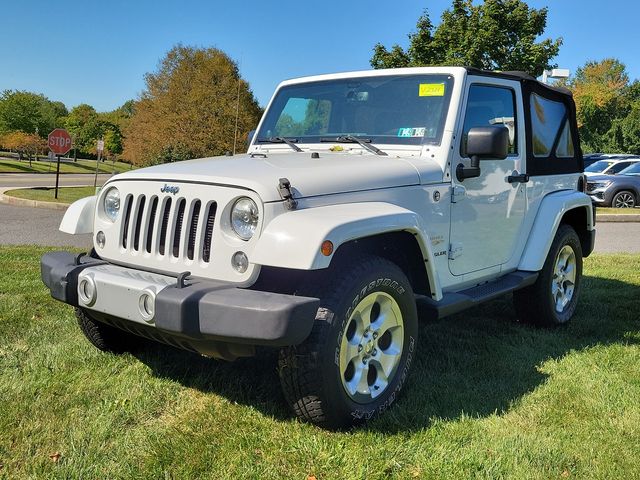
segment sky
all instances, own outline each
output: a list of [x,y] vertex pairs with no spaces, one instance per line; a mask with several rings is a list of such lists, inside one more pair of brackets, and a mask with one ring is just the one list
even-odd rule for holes
[[[156,70],[160,58],[175,44],[220,48],[239,63],[241,74],[249,83],[260,104],[265,107],[280,80],[308,75],[367,69],[375,43],[408,45],[407,34],[414,30],[418,17],[427,8],[433,22],[438,24],[441,12],[451,5],[451,0],[355,0],[308,2],[302,0],[223,2],[212,0],[153,1],[145,0],[112,0],[100,2],[87,0],[0,0],[0,13],[3,19],[0,31],[0,91],[7,89],[34,91],[63,102],[69,108],[84,102],[92,105],[99,111],[109,111],[138,96],[145,89],[144,74]],[[545,37],[563,37],[564,43],[556,60],[558,66],[573,71],[586,62],[613,56],[625,63],[631,79],[640,78],[640,1],[627,0],[528,0],[533,8],[549,7]]]

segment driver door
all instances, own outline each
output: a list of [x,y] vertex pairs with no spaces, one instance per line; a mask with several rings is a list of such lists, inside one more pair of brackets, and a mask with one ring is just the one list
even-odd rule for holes
[[481,176],[460,181],[453,175],[453,197],[451,208],[449,267],[452,275],[463,275],[504,264],[512,257],[515,251],[526,208],[526,190],[521,183],[508,181],[509,176],[524,172],[525,143],[521,93],[519,84],[514,81],[472,76],[466,94],[463,118],[455,136],[458,140],[451,165],[452,173],[459,163],[469,166],[470,160],[466,155],[466,139],[470,128],[503,124],[509,129],[510,137],[508,158],[502,160],[490,159],[480,161]]

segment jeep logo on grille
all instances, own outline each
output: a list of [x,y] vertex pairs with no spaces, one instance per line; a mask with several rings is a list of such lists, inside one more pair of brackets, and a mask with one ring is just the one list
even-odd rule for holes
[[174,195],[178,193],[180,189],[179,188],[178,186],[171,186],[167,184],[166,184],[159,190],[163,193],[170,193]]

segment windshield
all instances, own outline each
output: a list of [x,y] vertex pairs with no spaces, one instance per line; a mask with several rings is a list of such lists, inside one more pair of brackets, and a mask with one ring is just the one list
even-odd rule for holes
[[615,163],[614,161],[600,160],[590,165],[583,170],[586,172],[599,173],[604,171],[605,170],[611,165]]
[[640,176],[640,162],[637,162],[620,171],[619,174],[621,175],[625,175]]
[[273,143],[270,139],[284,137],[297,143],[318,143],[345,136],[359,137],[371,143],[417,145],[425,143],[436,144],[440,142],[453,82],[452,76],[443,75],[396,75],[330,80],[286,86],[279,90],[257,135],[257,143]]

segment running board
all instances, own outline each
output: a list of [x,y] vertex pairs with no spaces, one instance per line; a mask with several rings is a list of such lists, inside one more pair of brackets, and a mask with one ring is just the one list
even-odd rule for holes
[[426,296],[420,295],[415,296],[420,316],[427,315],[431,318],[439,319],[459,312],[484,302],[492,300],[510,292],[532,285],[538,277],[538,272],[531,272],[517,271],[499,278],[493,281],[457,292],[453,292],[445,293],[441,301],[436,301]]

